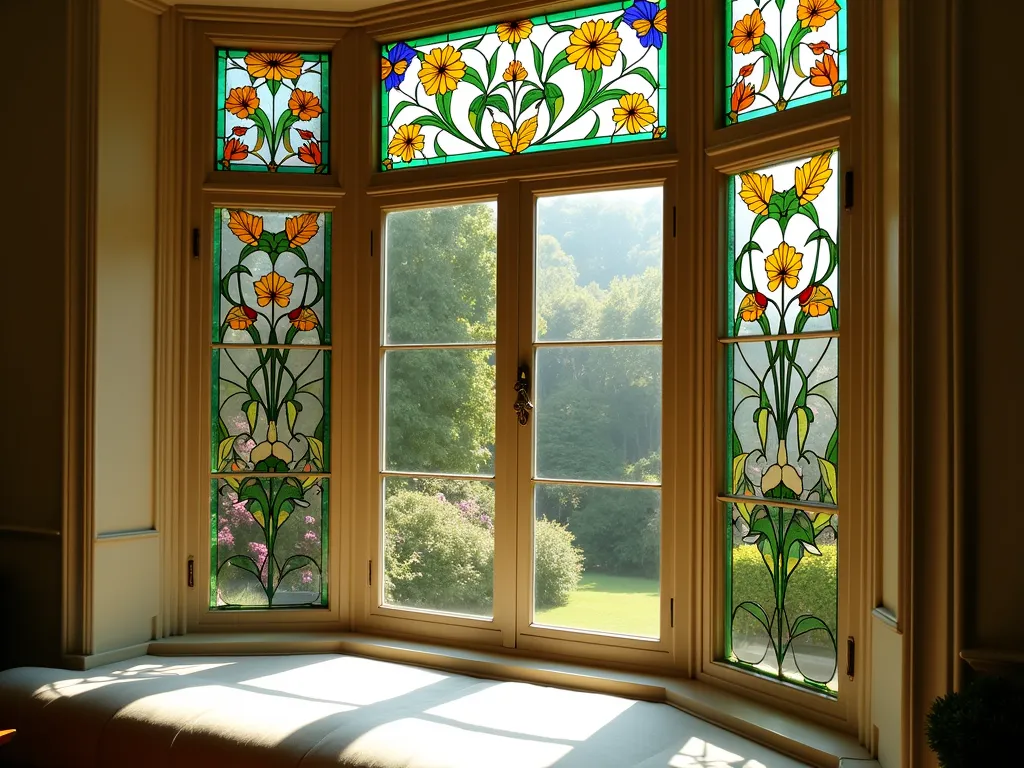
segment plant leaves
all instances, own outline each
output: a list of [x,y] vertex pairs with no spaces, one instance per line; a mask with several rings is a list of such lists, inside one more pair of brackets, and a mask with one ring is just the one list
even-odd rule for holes
[[553,126],[564,105],[564,95],[561,89],[558,85],[551,83],[546,83],[544,90],[544,98],[551,117],[550,123]]
[[538,78],[543,70],[543,54],[539,46],[535,42],[531,41],[534,66],[534,71]]
[[255,429],[258,416],[258,402],[254,401],[251,401],[246,409],[246,415],[249,427],[250,435]]
[[497,69],[497,61],[498,55],[501,49],[500,46],[496,48],[491,56],[487,61],[487,83],[493,82]]
[[795,170],[795,191],[800,205],[805,205],[817,198],[832,175],[832,169],[830,163],[833,152],[828,151],[814,157]]
[[553,59],[545,76],[545,81],[549,80],[556,73],[570,64],[567,53],[564,49]]
[[508,102],[503,95],[492,93],[487,99],[487,106],[495,108],[510,118],[512,118]]
[[[389,126],[393,123],[400,112],[409,106],[415,106],[414,102],[407,100],[402,100],[392,110],[388,122]],[[467,70],[466,76],[468,76],[470,70]]]
[[834,645],[835,641],[830,629],[821,619],[809,615],[805,615],[797,619],[792,628],[790,634],[790,640],[812,631],[823,630],[827,632]]
[[226,467],[229,460],[233,454],[233,448],[235,441],[235,436],[230,436],[221,440],[218,447],[217,471],[222,471]]
[[308,243],[319,231],[318,218],[318,212],[309,212],[285,219],[285,226],[288,246],[294,248]]
[[482,91],[487,90],[477,70],[472,67],[467,67],[466,71],[463,77],[463,82],[470,84]]
[[632,74],[636,74],[642,77],[656,90],[659,88],[659,83],[649,69],[643,67],[639,67],[630,73]]
[[253,574],[260,580],[262,585],[262,576],[259,568],[251,557],[247,555],[233,555],[223,562],[219,570],[228,565],[234,566]]
[[741,187],[739,195],[750,211],[759,215],[767,214],[769,207],[769,202],[773,195],[773,176],[751,172],[741,174]]
[[294,427],[298,412],[295,401],[289,400],[286,404],[287,420],[290,431],[294,431]]
[[838,503],[837,490],[837,473],[835,465],[824,459],[818,457],[818,462],[823,482],[830,498],[821,500],[830,503]]
[[521,106],[522,111],[524,111],[537,102],[544,98],[544,91],[539,88],[533,88],[525,93],[522,99]]

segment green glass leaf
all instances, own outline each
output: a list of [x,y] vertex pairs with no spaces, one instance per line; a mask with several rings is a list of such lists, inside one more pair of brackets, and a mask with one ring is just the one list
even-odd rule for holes
[[630,74],[636,74],[642,77],[655,89],[659,89],[659,83],[649,69],[643,67],[639,67]]
[[497,60],[500,48],[497,48],[489,58],[487,61],[487,83],[491,83],[494,79],[497,68]]
[[567,52],[563,49],[555,58],[550,65],[548,70],[545,76],[545,80],[549,80],[556,73],[570,64]]
[[525,93],[522,99],[521,106],[522,110],[524,111],[536,103],[544,98],[544,91],[539,88],[533,88]]
[[463,78],[463,82],[475,87],[481,91],[485,91],[486,87],[481,78],[480,75],[476,69],[472,67],[467,67],[465,74]]
[[801,616],[794,624],[791,630],[790,635],[791,639],[794,639],[809,632],[820,630],[824,630],[831,639],[832,635],[831,631],[824,621],[814,616]]
[[511,114],[508,102],[502,94],[491,94],[487,100],[487,106],[496,108],[511,119]]
[[[398,103],[392,110],[388,122],[389,126],[393,123],[397,117],[406,107],[415,106],[413,101],[403,100]],[[467,75],[468,77],[469,70],[467,70]]]
[[546,83],[544,91],[544,97],[550,116],[553,126],[564,105],[564,95],[561,88],[557,85],[553,83]]

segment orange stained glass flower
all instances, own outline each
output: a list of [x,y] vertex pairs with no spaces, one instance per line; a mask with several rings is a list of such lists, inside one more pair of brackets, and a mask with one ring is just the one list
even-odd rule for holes
[[244,243],[256,246],[263,232],[263,218],[241,210],[231,210],[229,216],[229,229],[234,234]]
[[288,313],[288,317],[293,327],[300,331],[311,331],[318,325],[318,319],[316,314],[310,307],[301,306]]
[[524,121],[515,132],[508,126],[495,120],[491,124],[492,135],[499,149],[509,154],[520,154],[528,148],[536,135],[538,127],[538,118],[535,114]]
[[235,136],[240,137],[244,136],[253,126],[235,126],[232,130],[232,134]]
[[614,108],[612,117],[618,128],[625,128],[629,134],[639,133],[643,128],[656,122],[657,117],[654,109],[643,95],[639,93],[632,93],[620,97],[618,106]]
[[398,128],[388,147],[388,154],[399,158],[404,162],[410,162],[414,157],[416,152],[421,152],[425,145],[425,137],[421,135],[421,126],[417,124],[407,124]]
[[280,308],[288,305],[293,288],[293,284],[289,282],[282,276],[275,272],[270,272],[254,283],[254,288],[257,298],[257,302],[261,307],[265,307],[272,303],[276,303]]
[[308,141],[314,139],[314,135],[312,131],[307,130],[303,129],[296,129],[300,137],[304,141]]
[[754,70],[754,64],[747,64],[739,69],[739,77],[748,77],[752,75]]
[[834,58],[831,54],[825,54],[822,59],[816,62],[810,70],[810,83],[817,87],[831,87],[836,85],[839,81],[839,71],[838,66]]
[[793,246],[783,242],[767,257],[765,264],[766,273],[768,278],[768,289],[774,292],[784,280],[787,287],[792,289],[797,286],[799,274],[802,268],[802,254],[798,253]]
[[820,56],[830,49],[830,44],[825,41],[818,41],[820,42],[807,44],[809,48],[814,55]]
[[529,37],[533,28],[533,23],[527,20],[498,23],[496,31],[500,41],[509,43],[518,44]]
[[322,154],[319,142],[312,140],[299,147],[298,156],[301,162],[319,166],[322,162]]
[[449,92],[454,90],[465,75],[466,67],[460,52],[451,45],[447,45],[443,48],[438,47],[431,50],[424,58],[417,74],[427,94],[432,96]]
[[295,247],[303,245],[307,243],[316,235],[319,230],[319,226],[317,222],[318,216],[317,212],[311,212],[291,217],[286,219],[286,225],[285,229],[289,245]]
[[800,22],[802,27],[814,30],[821,28],[827,21],[835,16],[841,10],[841,6],[834,0],[800,0],[796,12],[797,18]]
[[811,317],[819,317],[828,313],[834,306],[834,299],[832,294],[828,287],[823,285],[814,285],[812,284],[799,294],[798,300],[802,311]]
[[254,323],[258,316],[255,310],[245,305],[235,306],[229,310],[226,316],[226,321],[233,330],[244,330],[250,327]]
[[245,159],[249,153],[247,145],[243,144],[236,138],[232,138],[225,143],[223,159],[228,162],[235,161],[239,161]]
[[611,23],[603,19],[584,21],[581,26],[570,34],[569,44],[566,50],[568,60],[578,71],[583,69],[594,71],[611,64],[621,45],[621,38]]
[[503,80],[507,82],[518,82],[526,79],[528,75],[527,71],[522,63],[517,60],[513,60],[506,69],[503,74]]
[[299,89],[295,89],[290,96],[288,104],[290,111],[300,120],[306,121],[311,120],[322,114],[323,110],[320,104],[319,98],[311,92]]
[[734,87],[732,92],[730,118],[735,121],[739,113],[753,105],[755,98],[754,86],[741,80]]
[[297,79],[301,74],[303,60],[298,54],[294,53],[249,52],[244,59],[249,75],[255,78],[264,78],[268,80]]
[[756,322],[763,314],[767,306],[768,301],[766,296],[759,292],[746,294],[742,300],[738,309],[741,319],[747,322]]
[[742,17],[734,26],[729,46],[738,54],[750,54],[760,42],[765,32],[765,23],[759,9],[755,8],[751,13]]
[[770,200],[774,190],[774,183],[773,176],[751,172],[741,174],[741,188],[739,192],[740,199],[747,205],[749,210],[757,215],[767,214]]
[[232,114],[242,119],[248,118],[259,107],[260,101],[254,88],[249,85],[230,89],[228,97],[225,102],[225,108]]

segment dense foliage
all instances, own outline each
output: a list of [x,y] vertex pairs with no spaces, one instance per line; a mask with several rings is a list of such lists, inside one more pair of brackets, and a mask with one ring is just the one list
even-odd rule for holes
[[1024,688],[1019,682],[993,677],[982,677],[973,681],[962,691],[950,693],[935,700],[927,717],[927,740],[943,768],[972,768],[976,766],[1006,766],[1020,764],[1018,729],[1024,717]]

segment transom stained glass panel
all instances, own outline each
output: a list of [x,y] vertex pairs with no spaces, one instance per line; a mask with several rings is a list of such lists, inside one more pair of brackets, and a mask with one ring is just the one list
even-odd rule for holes
[[325,53],[271,52],[220,49],[217,53],[216,166],[220,170],[274,172],[326,173],[328,169],[329,125],[329,55]]
[[635,0],[524,19],[512,19],[494,25],[421,39],[400,41],[381,47],[382,122],[381,151],[382,169],[518,154],[543,150],[662,138],[665,134],[667,16],[666,1]]
[[841,94],[847,87],[846,74],[847,44],[845,0],[724,0],[725,8],[726,57],[725,70],[728,90],[724,97],[727,123],[740,122]]

